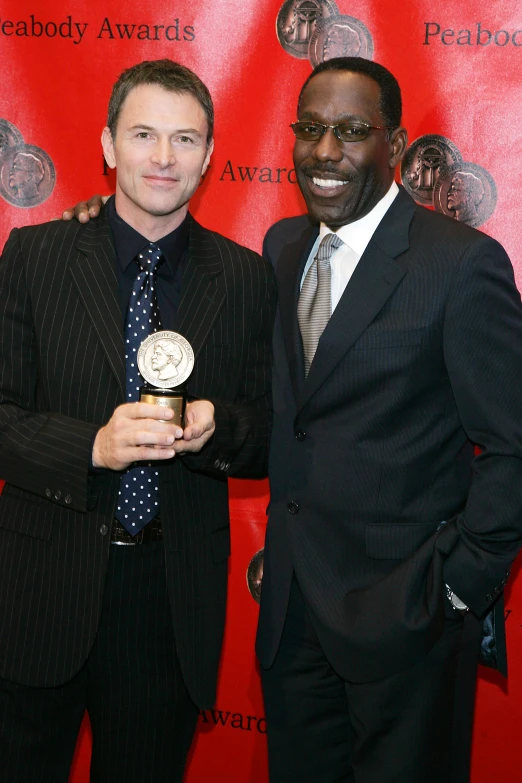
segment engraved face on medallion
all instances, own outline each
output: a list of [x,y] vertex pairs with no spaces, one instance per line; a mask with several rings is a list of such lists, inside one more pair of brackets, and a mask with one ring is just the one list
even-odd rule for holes
[[153,387],[164,389],[174,388],[184,383],[190,375],[194,366],[194,352],[187,340],[179,334],[172,331],[161,331],[151,335],[142,342],[138,351],[137,363],[141,376]]
[[321,62],[338,57],[356,56],[371,60],[373,56],[373,40],[368,28],[359,20],[353,17],[345,15],[334,15],[319,20],[316,24],[309,46],[309,57],[313,69]]
[[474,227],[478,227],[488,220],[495,208],[497,199],[497,192],[495,183],[489,172],[479,165],[467,162],[441,170],[434,191],[434,206],[437,211]]
[[34,207],[45,201],[52,192],[55,184],[55,171],[53,162],[44,150],[36,146],[22,143],[16,146],[8,146],[0,160],[0,195],[9,203],[17,207]]
[[264,548],[254,554],[248,566],[246,576],[247,586],[252,597],[259,605],[261,597],[261,591],[263,575],[264,559]]
[[8,121],[4,119],[0,119],[0,156],[7,152],[8,148],[23,144],[23,138],[18,128]]
[[404,187],[417,203],[424,205],[433,205],[433,193],[441,171],[454,166],[459,166],[462,162],[462,156],[457,146],[446,137],[430,134],[418,138],[409,146],[401,166],[401,177]]
[[327,17],[340,14],[334,0],[285,0],[278,14],[276,22],[276,30],[278,39],[285,51],[295,57],[302,59],[308,58],[309,44],[318,21]]

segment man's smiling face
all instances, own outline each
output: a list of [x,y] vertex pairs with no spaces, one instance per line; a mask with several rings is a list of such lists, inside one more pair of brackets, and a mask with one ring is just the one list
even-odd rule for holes
[[207,143],[208,126],[204,110],[191,94],[170,92],[155,84],[144,84],[133,89],[126,98],[119,115],[114,138],[108,128],[104,129],[102,140],[105,156],[109,166],[117,168],[116,207],[121,217],[150,239],[146,227],[157,227],[158,236],[163,236],[181,223],[187,212],[189,200],[194,193],[208,165],[213,145]]
[[[329,128],[319,141],[303,141],[296,139],[294,149],[294,164],[299,185],[312,218],[334,229],[358,219],[369,212],[388,190],[393,180],[395,167],[403,156],[406,146],[406,134],[402,128],[391,132],[389,139],[386,130],[371,130],[367,138],[356,142],[341,142]],[[314,76],[304,90],[299,110],[299,121],[308,120],[330,125],[351,121],[361,121],[372,126],[386,126],[380,107],[380,86],[368,75],[345,71],[329,70]]]

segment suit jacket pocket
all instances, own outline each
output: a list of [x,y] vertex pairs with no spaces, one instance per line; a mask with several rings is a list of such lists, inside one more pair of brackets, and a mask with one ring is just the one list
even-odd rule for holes
[[388,329],[371,327],[365,332],[361,336],[353,345],[353,349],[387,349],[391,348],[412,346],[421,344],[426,330],[424,327],[393,329]]
[[213,558],[215,562],[219,562],[228,558],[231,552],[230,529],[228,525],[225,527],[212,531],[211,536]]
[[44,540],[51,540],[52,524],[50,515],[53,510],[48,502],[35,496],[27,497],[28,493],[6,485],[0,497],[0,527],[25,535]]
[[435,521],[418,523],[368,523],[365,527],[365,539],[366,555],[373,559],[404,559],[409,557],[426,541],[436,532],[439,523]]

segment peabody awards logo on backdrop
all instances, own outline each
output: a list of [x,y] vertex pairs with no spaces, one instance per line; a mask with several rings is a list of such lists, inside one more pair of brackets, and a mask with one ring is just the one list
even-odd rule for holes
[[55,169],[52,161],[45,151],[36,146],[24,143],[22,135],[16,126],[4,119],[0,119],[0,195],[10,204],[17,207],[34,207],[44,202],[52,192],[55,184]]
[[276,29],[279,42],[288,53],[295,57],[303,59],[309,58],[313,67],[326,60],[344,56],[359,56],[371,60],[373,56],[373,40],[367,27],[359,20],[353,17],[341,14],[333,0],[285,0],[277,16]]
[[497,197],[495,182],[487,170],[477,164],[463,161],[462,156],[457,146],[450,140],[443,136],[431,134],[420,137],[411,144],[407,151],[401,167],[401,177],[403,185],[416,202],[425,206],[432,206],[439,212],[474,227],[478,227],[488,220],[493,213],[496,205]]
[[100,25],[95,28],[90,23],[77,20],[70,14],[64,18],[50,19],[32,14],[23,18],[8,19],[4,17],[0,19],[0,35],[16,40],[21,38],[34,39],[40,38],[62,40],[67,41],[73,45],[79,45],[90,36],[98,39],[115,41],[122,40],[140,40],[168,42],[191,42],[195,40],[196,34],[194,25],[185,25],[180,18],[170,19],[165,19],[163,24],[131,23],[127,20],[121,18],[117,20],[106,16]]

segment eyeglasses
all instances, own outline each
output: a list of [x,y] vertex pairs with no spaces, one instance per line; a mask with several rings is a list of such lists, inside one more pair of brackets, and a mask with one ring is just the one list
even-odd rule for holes
[[312,142],[316,142],[321,139],[328,129],[332,129],[337,139],[343,142],[355,142],[365,140],[372,129],[385,130],[392,130],[391,126],[372,126],[366,123],[358,121],[349,122],[345,122],[333,125],[327,125],[322,123],[309,121],[297,121],[290,125],[297,139],[303,141]]

